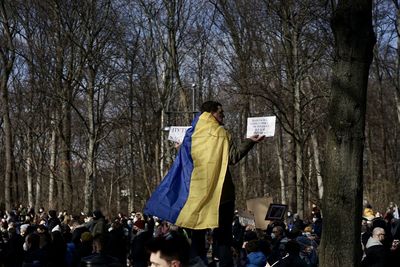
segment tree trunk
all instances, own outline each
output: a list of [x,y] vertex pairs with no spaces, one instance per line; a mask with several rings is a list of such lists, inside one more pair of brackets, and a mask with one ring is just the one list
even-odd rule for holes
[[308,172],[304,179],[307,179],[307,182],[305,184],[304,205],[304,214],[311,214],[312,206],[311,200],[313,200],[314,191],[312,190],[314,189],[312,180],[314,171],[313,163],[312,158],[312,147],[308,146],[307,147],[307,158],[309,159],[308,164]]
[[[397,53],[396,70],[396,74],[395,78],[396,84],[395,99],[397,115],[398,122],[400,123],[400,7],[397,3],[395,6],[397,10],[396,15],[396,21],[397,41]],[[396,3],[398,2],[396,1],[392,1]]]
[[[165,135],[163,130],[162,128],[162,132],[160,135],[160,155],[159,160],[160,158],[159,169],[159,178],[160,178],[157,182],[157,184],[161,182],[161,180],[164,176],[166,173],[166,168],[165,164],[166,160],[165,159],[166,155],[165,150],[165,144],[166,140],[165,139]],[[160,113],[161,113],[160,117],[161,123],[161,127],[165,127],[170,126],[165,123],[165,113],[164,108],[162,108]]]
[[148,179],[147,171],[145,161],[144,149],[144,145],[142,141],[140,140],[138,140],[139,149],[142,172],[142,178],[144,183],[146,187],[147,194],[145,195],[144,195],[146,199],[150,196],[152,191],[151,191]]
[[2,44],[0,51],[0,101],[3,119],[5,154],[5,167],[4,190],[5,209],[10,210],[12,205],[11,190],[11,184],[13,176],[13,168],[14,156],[13,152],[12,127],[10,117],[10,112],[8,92],[8,81],[14,64],[15,54],[13,39],[10,26],[11,20],[9,19],[8,8],[6,5],[5,1],[0,1],[1,28],[3,29]]
[[283,146],[283,134],[280,128],[278,128],[277,133],[276,152],[277,150],[278,163],[279,171],[280,183],[281,189],[280,187],[281,202],[282,204],[286,204],[287,199],[286,192],[286,186],[284,170],[284,165]]
[[[42,175],[40,174],[44,173],[40,170],[36,172],[36,179],[35,196],[35,202],[34,206],[37,211],[41,205],[43,200],[45,200],[42,197]],[[39,168],[39,166],[36,167]]]
[[31,129],[28,129],[26,145],[27,146],[26,157],[26,175],[27,189],[28,203],[29,207],[34,207],[33,185],[32,166],[33,162],[32,153],[32,134]]
[[[71,108],[70,103],[66,97],[62,105],[62,111],[63,115],[62,122],[60,129],[61,143],[61,150],[60,157],[61,167],[60,165],[61,173],[61,180],[58,181],[58,208],[64,207],[69,210],[72,203],[71,189],[72,185],[71,164]],[[70,93],[65,88],[65,96],[69,97]]]
[[302,145],[301,141],[296,138],[295,152],[296,154],[296,194],[297,214],[301,217],[299,218],[304,218],[304,185],[303,164]]
[[133,94],[134,87],[133,84],[134,80],[133,77],[134,75],[133,70],[133,66],[134,62],[129,61],[130,65],[129,86],[129,112],[130,116],[129,125],[129,154],[128,152],[129,158],[129,162],[128,193],[128,211],[130,212],[134,211],[134,206],[136,190],[135,164],[135,158],[134,135],[135,130],[134,123],[135,115],[134,111]]
[[62,95],[62,122],[60,126],[61,145],[60,158],[60,166],[61,180],[58,181],[58,194],[57,196],[58,208],[62,207],[68,210],[72,210],[72,184],[71,161],[71,113],[72,89],[69,85],[63,82],[63,74],[65,66],[64,49],[65,45],[63,37],[59,6],[54,3],[53,14],[56,20],[55,24],[56,30],[55,34],[56,46],[55,82],[59,93],[60,91]]
[[[121,212],[121,200],[120,202],[121,198],[120,196],[121,188],[119,178],[118,179],[116,182],[116,192],[115,196],[116,200],[116,208],[118,212]],[[110,195],[113,195],[111,190]],[[110,214],[115,214],[115,212],[114,212]]]
[[288,144],[289,161],[288,166],[287,196],[288,198],[288,206],[289,210],[295,213],[297,212],[297,199],[296,194],[297,196],[296,183],[296,176],[295,169],[296,171],[295,160],[295,144],[293,136],[290,136],[290,140]]
[[95,73],[93,69],[88,69],[88,85],[86,99],[88,122],[87,136],[88,140],[87,155],[86,159],[85,178],[85,195],[84,208],[86,212],[93,211],[93,197],[94,191],[95,163],[95,135],[94,100],[94,93]]
[[366,101],[369,68],[372,60],[373,48],[375,41],[372,25],[372,0],[339,0],[334,12],[331,25],[335,39],[335,52],[336,57],[334,62],[332,82],[332,92],[328,112],[328,118],[329,128],[327,137],[326,174],[324,182],[324,197],[323,202],[324,224],[321,243],[319,248],[320,256],[320,266],[328,267],[332,266],[360,266],[361,254],[360,236],[361,232],[362,196],[363,183],[362,179],[363,171],[363,156]]
[[[247,158],[243,158],[239,163],[239,169],[242,186],[241,190],[242,192],[243,201],[247,201],[248,191],[248,171],[246,171],[247,162]],[[245,108],[241,111],[240,116],[240,127],[239,132],[241,133],[245,132],[245,127],[247,119],[248,109],[248,103],[245,104]]]
[[48,199],[49,203],[48,204],[50,209],[54,209],[56,207],[54,198],[56,171],[57,149],[57,130],[55,126],[55,124],[57,120],[57,112],[54,112],[53,117],[54,115],[54,117],[51,122],[51,123],[53,127],[51,135],[50,152],[50,160],[49,167],[50,171],[49,176],[49,194]]
[[320,162],[319,155],[318,141],[315,133],[312,133],[311,136],[311,140],[313,149],[314,161],[316,171],[317,181],[318,193],[318,197],[320,201],[322,200],[324,188],[322,179]]

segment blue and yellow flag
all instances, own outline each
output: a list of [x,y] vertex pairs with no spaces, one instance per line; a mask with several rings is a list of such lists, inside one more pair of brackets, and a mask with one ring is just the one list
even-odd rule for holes
[[218,211],[223,184],[228,165],[229,151],[229,143],[230,135],[216,120],[210,113],[205,112],[195,118],[191,127],[187,131],[176,158],[171,168],[158,187],[147,202],[144,212],[149,215],[153,215],[179,226],[192,229],[202,229],[218,227]]

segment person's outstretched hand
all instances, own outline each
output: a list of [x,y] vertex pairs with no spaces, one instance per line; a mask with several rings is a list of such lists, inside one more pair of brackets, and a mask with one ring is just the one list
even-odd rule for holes
[[266,137],[265,135],[252,135],[254,136],[250,136],[249,139],[255,142],[259,142],[263,141]]
[[175,149],[179,149],[182,143],[180,142],[175,142],[174,147],[175,145]]

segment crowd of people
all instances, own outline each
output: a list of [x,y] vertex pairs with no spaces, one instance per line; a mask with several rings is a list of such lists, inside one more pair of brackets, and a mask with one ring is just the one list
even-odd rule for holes
[[[193,254],[192,231],[175,226],[165,221],[161,221],[138,212],[133,212],[126,216],[120,213],[113,218],[106,218],[99,209],[89,213],[72,216],[65,211],[59,213],[54,210],[45,211],[42,207],[36,212],[21,206],[9,212],[1,211],[0,240],[0,266],[8,267],[31,266],[54,266],[63,267],[86,266],[190,266],[194,267],[211,266],[218,266],[220,256],[213,246],[213,230],[207,230],[205,241],[208,253],[206,258]],[[254,225],[243,225],[238,215],[234,217],[232,224],[233,242],[232,251],[234,266],[240,267],[289,266],[304,266],[313,267],[318,266],[318,247],[322,231],[322,216],[319,210],[315,209],[310,220],[303,220],[296,214],[288,213],[284,221],[272,221],[266,230],[256,229]],[[400,230],[399,216],[397,206],[391,205],[390,210],[383,215],[374,213],[370,205],[364,209],[361,240],[363,251],[362,266],[395,266],[400,260],[400,248],[399,244]]]

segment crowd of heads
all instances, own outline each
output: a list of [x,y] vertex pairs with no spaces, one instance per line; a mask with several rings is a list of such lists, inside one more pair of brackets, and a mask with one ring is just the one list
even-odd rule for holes
[[[82,212],[77,215],[71,215],[66,211],[46,210],[42,207],[36,212],[31,208],[22,205],[10,211],[0,211],[0,266],[53,266],[93,266],[94,262],[99,263],[104,263],[108,266],[136,266],[148,266],[153,251],[159,249],[158,256],[170,264],[172,262],[181,264],[175,266],[186,266],[189,258],[189,245],[187,236],[183,230],[165,221],[146,216],[141,212],[132,212],[128,215],[119,213],[115,216],[106,218],[100,209],[87,213]],[[172,252],[179,247],[179,253]]]
[[[10,211],[0,211],[0,265],[12,266],[89,266],[94,262],[105,262],[110,266],[150,266],[191,266],[190,248],[191,232],[156,218],[147,216],[140,212],[133,212],[128,215],[120,213],[113,217],[106,218],[100,209],[72,216],[66,211],[47,210],[40,208],[37,212],[22,205]],[[318,248],[322,233],[322,214],[318,208],[314,207],[308,219],[303,219],[297,214],[288,213],[284,220],[271,221],[266,230],[260,230],[253,224],[245,224],[237,213],[233,220],[233,239],[232,248],[235,266],[306,266],[318,266]],[[374,211],[370,205],[364,205],[362,225],[363,266],[367,266],[373,256],[373,249],[382,244],[383,253],[388,261],[400,260],[400,223],[397,205],[391,203],[387,211],[381,214]],[[213,248],[213,230],[207,230],[206,241],[209,258],[201,260],[205,266],[217,263],[219,259],[218,251]],[[287,262],[298,264],[291,265]]]

